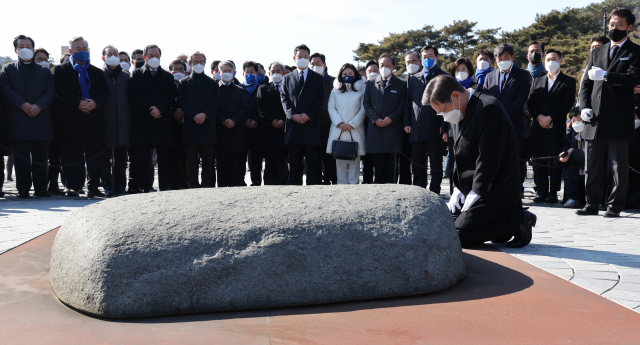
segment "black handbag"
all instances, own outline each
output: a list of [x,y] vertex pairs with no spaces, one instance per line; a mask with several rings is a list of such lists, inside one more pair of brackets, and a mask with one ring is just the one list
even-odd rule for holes
[[349,132],[351,136],[351,141],[341,141],[339,140],[343,132],[340,133],[339,139],[332,142],[332,154],[334,159],[339,160],[346,160],[355,161],[358,155],[358,142],[354,142],[352,135],[350,130]]

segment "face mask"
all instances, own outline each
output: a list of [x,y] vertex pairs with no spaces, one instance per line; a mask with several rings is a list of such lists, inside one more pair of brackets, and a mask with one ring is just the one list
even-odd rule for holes
[[462,81],[466,80],[468,77],[469,76],[467,72],[460,71],[462,72],[456,72],[455,76],[457,80]]
[[313,65],[312,70],[315,72],[319,74],[322,74],[324,71],[324,66],[314,66]]
[[634,122],[635,128],[636,130],[639,126],[640,128],[640,119],[635,119]]
[[140,68],[144,66],[145,62],[144,60],[136,62],[135,63],[135,68]]
[[572,127],[576,133],[581,133],[584,129],[584,123],[580,121],[579,121],[572,123]]
[[233,73],[222,73],[221,75],[221,79],[225,82],[230,82],[233,78],[234,77]]
[[555,73],[560,67],[560,65],[558,62],[554,61],[549,61],[545,63],[545,67],[547,71],[551,73]]
[[390,75],[392,71],[388,68],[386,67],[382,67],[380,70],[383,77],[386,78]]
[[498,66],[501,71],[505,71],[509,70],[512,65],[512,62],[510,61],[500,61],[499,63],[498,61]]
[[300,58],[296,60],[297,67],[300,67],[298,68],[303,69],[307,68],[309,64],[309,60],[308,59]]
[[205,66],[202,64],[197,64],[192,67],[194,72],[198,74],[200,74],[204,72]]
[[618,29],[612,29],[614,30],[609,30],[608,33],[609,36],[613,42],[618,42],[624,39],[627,35],[627,31],[625,31]]
[[50,68],[50,63],[47,61],[40,61],[42,62],[38,62],[37,64],[42,66],[48,69]]
[[110,66],[114,67],[119,65],[120,64],[120,60],[118,56],[113,55],[105,59],[105,63],[109,66]]
[[88,61],[90,56],[88,52],[84,51],[83,51],[76,53],[72,53],[73,58],[75,61],[84,63],[84,62]]
[[436,61],[437,60],[428,58],[424,60],[423,59],[422,63],[425,69],[430,69],[435,65]]
[[175,81],[181,80],[182,79],[186,77],[186,74],[185,74],[178,72],[179,73],[174,73],[173,76]]
[[410,75],[412,75],[418,72],[420,67],[420,66],[414,64],[410,64],[408,65],[407,66],[407,70]]
[[529,61],[532,65],[536,65],[536,64],[540,63],[541,59],[541,54],[537,52],[532,52],[532,53],[528,55]]
[[265,78],[265,75],[263,74],[258,74],[257,79],[259,83],[260,83],[264,82]]
[[245,78],[245,85],[249,85],[254,84],[257,80],[256,76],[252,74],[248,74],[244,76]]
[[375,80],[380,74],[373,72],[369,74],[367,78],[369,79],[367,80]]
[[154,69],[159,67],[160,65],[160,59],[156,58],[152,58],[148,60],[147,63],[150,66],[148,67],[154,68]]
[[[454,124],[458,124],[463,118],[463,115],[459,109],[455,109],[455,106],[454,109],[451,111],[444,113],[440,113],[436,114],[439,115],[443,116],[444,121]],[[453,98],[451,98],[452,102],[452,104],[454,103]],[[459,101],[459,108],[460,108],[460,105],[461,101]]]
[[31,49],[25,48],[21,48],[23,49],[18,50],[18,57],[23,60],[31,60],[33,57],[34,53]]
[[355,76],[342,76],[342,79],[345,84],[350,84],[354,83],[355,79]]
[[273,74],[271,74],[271,80],[275,83],[277,84],[281,82],[283,77],[281,74],[275,73]]
[[220,73],[216,72],[214,74],[214,78],[216,81],[220,81],[221,79]]
[[487,61],[483,60],[481,60],[479,64],[478,62],[477,69],[482,71],[484,70],[487,70],[490,66],[490,65]]
[[127,62],[123,62],[125,61],[121,62],[120,61],[120,65],[124,71],[128,71],[130,69],[131,65]]

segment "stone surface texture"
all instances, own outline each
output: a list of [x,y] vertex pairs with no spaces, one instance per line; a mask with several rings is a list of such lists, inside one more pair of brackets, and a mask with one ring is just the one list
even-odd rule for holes
[[54,293],[64,303],[80,311],[106,317],[130,317],[326,303],[340,301],[418,294],[443,290],[453,285],[466,275],[461,248],[453,222],[443,200],[437,195],[417,187],[398,185],[359,185],[355,186],[331,186],[200,189],[126,196],[89,205],[74,213],[63,223],[52,248],[50,280]]

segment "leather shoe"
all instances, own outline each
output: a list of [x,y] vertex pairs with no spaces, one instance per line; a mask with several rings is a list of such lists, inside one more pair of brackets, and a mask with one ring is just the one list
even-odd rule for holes
[[59,196],[63,196],[66,194],[58,188],[51,188],[47,191],[53,195]]
[[615,218],[619,217],[619,212],[607,211],[606,211],[603,216],[603,217],[608,218]]
[[581,216],[590,215],[598,215],[598,209],[593,209],[588,205],[581,209],[576,211],[576,214]]
[[50,197],[53,195],[50,192],[46,191],[44,192],[36,192],[35,191],[34,196],[39,197]]
[[0,191],[0,197],[4,197],[5,193],[1,188]]
[[105,197],[105,194],[101,192],[97,189],[89,189],[87,193],[87,198],[100,197]]
[[545,202],[548,196],[546,195],[542,195],[538,194],[533,200],[534,203],[540,203]]
[[545,203],[555,204],[558,203],[559,200],[558,199],[557,194],[553,193],[555,194],[551,194],[545,199]]
[[512,241],[508,242],[506,246],[510,248],[521,248],[527,246],[531,242],[532,236],[532,229],[535,225],[537,221],[537,216],[529,211],[524,211],[524,221],[520,226],[519,233]]
[[18,193],[18,198],[28,198],[30,196],[29,192],[25,192],[27,193]]
[[565,208],[578,208],[579,206],[579,205],[578,201],[573,199],[569,199],[563,206]]
[[66,194],[67,196],[72,197],[78,197],[79,195],[78,191],[72,190],[68,190]]

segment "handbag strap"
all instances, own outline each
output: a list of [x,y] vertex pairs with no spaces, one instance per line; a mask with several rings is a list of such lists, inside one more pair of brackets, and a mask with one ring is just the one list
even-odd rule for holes
[[[353,139],[352,134],[350,129],[349,134],[350,132],[351,142],[353,142]],[[338,140],[340,140],[341,136],[344,132],[345,131],[341,131],[340,135],[339,136]]]

